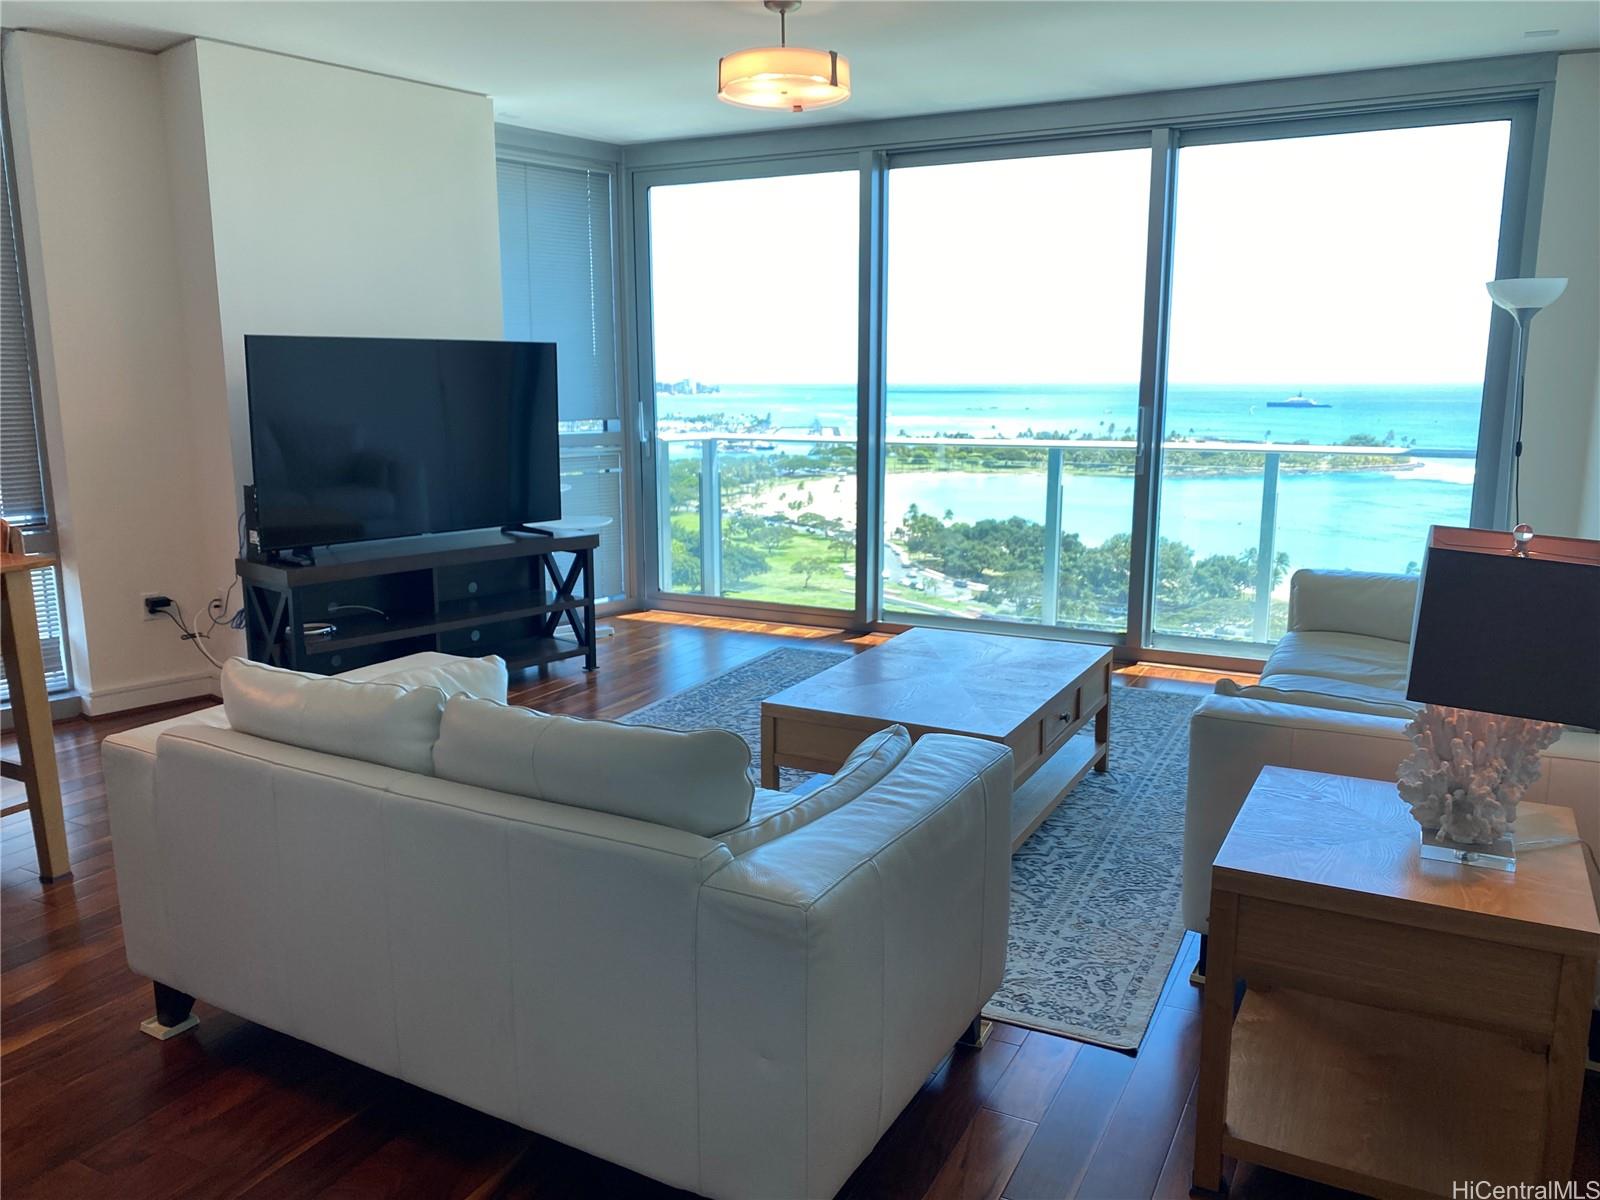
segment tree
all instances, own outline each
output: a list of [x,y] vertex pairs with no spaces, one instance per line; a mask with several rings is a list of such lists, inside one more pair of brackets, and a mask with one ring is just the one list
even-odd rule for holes
[[724,543],[722,557],[722,579],[724,591],[733,591],[742,587],[755,577],[766,572],[768,565],[767,557],[756,549],[744,544]]
[[836,565],[833,560],[820,556],[808,556],[796,560],[791,567],[791,574],[803,575],[803,587],[809,591],[813,576],[829,570]]

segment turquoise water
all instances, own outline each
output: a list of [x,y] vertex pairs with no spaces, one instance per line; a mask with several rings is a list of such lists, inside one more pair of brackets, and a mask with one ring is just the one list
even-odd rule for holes
[[[1268,386],[1171,386],[1167,433],[1187,438],[1336,444],[1357,433],[1425,449],[1468,451],[1476,446],[1480,390],[1476,385],[1358,387],[1287,384]],[[1430,524],[1467,524],[1472,490],[1471,458],[1428,458],[1416,470],[1279,475],[1275,550],[1288,553],[1293,565],[1383,571],[1415,569]],[[974,436],[1017,438],[1048,432],[1112,435],[1134,424],[1137,392],[1133,384],[1071,387],[890,388],[888,399],[888,436],[966,433]],[[713,396],[659,396],[658,411],[665,429],[722,416],[728,429],[749,429],[753,419],[773,430],[855,433],[855,389],[837,384],[796,387],[729,385]],[[1258,544],[1262,509],[1262,478],[1259,474],[1170,478],[1162,484],[1160,536],[1188,544],[1198,555],[1235,554]],[[1042,522],[1046,508],[1043,470],[994,474],[895,472],[886,477],[886,511],[892,528],[911,505],[965,522],[1015,516]],[[1063,528],[1092,545],[1131,529],[1132,478],[1069,474],[1063,480]],[[1297,392],[1314,397],[1327,408],[1270,410],[1266,404]]]
[[[1351,435],[1365,434],[1429,448],[1469,450],[1476,446],[1481,389],[1478,385],[1317,386],[1296,381],[1270,385],[1170,385],[1167,432],[1189,437],[1246,440],[1340,442]],[[1131,427],[1137,419],[1137,386],[1132,384],[1038,387],[889,387],[886,424],[889,436],[963,432],[978,436],[1016,437],[1045,432],[1105,433]],[[854,385],[728,385],[715,394],[696,396],[658,395],[658,417],[665,423],[722,416],[734,419],[770,417],[773,429],[804,430],[819,425],[849,433],[855,430],[856,396]],[[1327,406],[1313,409],[1272,409],[1266,405],[1300,392]]]

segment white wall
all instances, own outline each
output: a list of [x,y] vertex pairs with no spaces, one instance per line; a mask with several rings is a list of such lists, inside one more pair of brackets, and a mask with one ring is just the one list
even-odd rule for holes
[[[167,591],[194,613],[232,580],[241,484],[250,478],[242,340],[246,333],[500,338],[502,331],[492,109],[488,98],[216,43],[189,41],[158,56],[19,32],[6,43],[6,85],[16,134],[25,241],[39,338],[48,445],[66,572],[75,672],[91,713],[210,691],[214,675],[170,624],[143,621],[139,593]],[[211,648],[218,657],[242,650],[242,637],[219,629]]]
[[[232,564],[239,484],[250,479],[243,340],[246,333],[497,338],[503,336],[492,105],[488,98],[203,40],[166,53],[193,62],[203,123],[204,165],[230,437],[228,455],[206,463],[202,483],[210,515],[205,544],[209,562]],[[191,175],[179,186],[193,192],[198,182]]]
[[1569,277],[1567,292],[1532,323],[1527,366],[1521,517],[1540,532],[1600,538],[1600,385],[1600,51],[1561,55],[1558,64],[1537,256],[1537,275]]
[[99,710],[145,704],[209,689],[209,667],[168,621],[146,622],[138,599],[141,593],[168,592],[187,606],[200,601],[203,586],[195,549],[197,495],[188,433],[189,397],[179,355],[182,337],[160,76],[153,56],[43,35],[9,34],[5,51],[5,82],[15,141],[19,204],[38,350],[45,436],[65,580],[64,599],[75,680]]

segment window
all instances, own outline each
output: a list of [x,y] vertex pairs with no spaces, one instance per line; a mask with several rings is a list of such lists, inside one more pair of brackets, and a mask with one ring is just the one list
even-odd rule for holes
[[[0,189],[0,332],[0,517],[29,533],[31,544],[53,550],[47,489],[38,419],[37,390],[19,230],[16,218],[9,124],[0,137],[0,161],[3,165],[3,185]],[[31,573],[47,687],[53,692],[70,686],[61,615],[58,571],[38,571]],[[0,675],[0,690],[9,695]]]
[[[645,466],[656,568],[644,596],[719,597],[718,612],[825,608],[891,624],[1021,625],[1129,647],[1253,659],[1285,632],[1289,573],[1299,568],[1417,571],[1428,526],[1493,521],[1505,501],[1504,376],[1510,329],[1494,322],[1484,284],[1524,258],[1521,204],[1537,154],[1538,101],[1525,98],[1332,114],[1309,86],[1294,108],[1276,84],[1256,119],[1198,109],[1191,124],[1122,128],[1100,104],[1085,135],[970,143],[968,123],[939,117],[852,128],[849,158],[832,155],[820,126],[804,142],[817,157],[773,164],[775,140],[749,161],[652,165],[635,172],[640,320],[654,376],[639,385],[654,414]],[[869,145],[875,128],[906,144]]]
[[1483,283],[1495,276],[1510,122],[1492,121],[1188,147],[1179,151],[1168,383],[1152,625],[1158,635],[1266,643],[1284,633],[1289,572],[1302,567],[1398,572],[1418,570],[1429,525],[1469,523],[1491,307]]
[[857,270],[858,176],[853,172],[823,173],[652,187],[649,193],[660,584],[661,590],[841,610],[855,609]]
[[1129,149],[898,168],[891,171],[888,193],[887,378],[883,610],[889,614],[979,617],[1122,632],[1126,625],[1151,152]]
[[601,530],[595,565],[597,599],[619,599],[626,593],[623,515],[627,499],[618,389],[611,173],[601,169],[540,164],[503,158],[497,162],[504,326],[507,338],[556,342],[562,442],[563,516],[569,519],[611,518]]

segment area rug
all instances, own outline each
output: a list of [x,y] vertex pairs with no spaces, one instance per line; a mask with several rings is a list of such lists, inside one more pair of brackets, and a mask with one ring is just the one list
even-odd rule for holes
[[[1014,855],[1008,960],[1004,982],[985,1011],[988,1016],[1118,1049],[1136,1050],[1148,1025],[1184,932],[1180,913],[1181,867],[1189,719],[1200,696],[1119,685],[1113,695],[1111,771],[1088,775]],[[846,653],[812,648],[786,648],[773,651],[678,694],[621,717],[622,722],[682,729],[721,727],[743,736],[759,762],[760,701],[837,663]],[[808,772],[783,769],[780,784],[786,791],[811,778]]]

